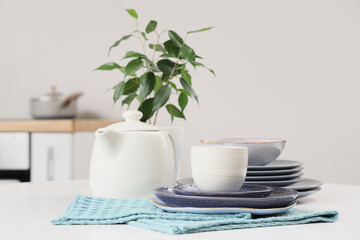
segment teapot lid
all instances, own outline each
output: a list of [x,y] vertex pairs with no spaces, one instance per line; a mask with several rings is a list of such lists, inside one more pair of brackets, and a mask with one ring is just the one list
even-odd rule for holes
[[138,111],[125,111],[123,114],[125,121],[113,124],[110,125],[105,128],[108,128],[113,130],[124,131],[157,131],[159,130],[156,126],[142,122],[140,120],[143,116],[142,112]]

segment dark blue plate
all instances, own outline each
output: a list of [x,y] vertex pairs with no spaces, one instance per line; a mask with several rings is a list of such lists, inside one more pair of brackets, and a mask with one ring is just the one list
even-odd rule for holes
[[197,196],[203,196],[224,197],[249,197],[260,198],[270,195],[273,190],[272,188],[268,186],[258,185],[252,185],[244,184],[241,188],[240,190],[232,192],[204,192],[199,189],[195,184],[187,184],[185,185],[178,185],[174,187],[173,186],[173,191],[178,194],[184,195]]
[[236,207],[259,208],[275,208],[288,206],[292,202],[297,199],[298,194],[296,190],[274,187],[273,188],[273,192],[269,196],[262,198],[253,198],[231,197],[221,197],[199,196],[180,195],[175,193],[172,186],[167,187],[163,187],[155,189],[154,192],[155,196],[167,205],[177,207],[196,207],[205,208],[228,207]]

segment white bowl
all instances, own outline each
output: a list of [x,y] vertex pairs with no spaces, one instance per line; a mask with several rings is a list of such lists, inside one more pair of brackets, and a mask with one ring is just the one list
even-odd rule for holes
[[222,138],[224,139],[201,140],[200,143],[203,144],[224,145],[228,146],[232,146],[247,147],[249,155],[248,158],[248,166],[258,166],[265,165],[276,159],[280,154],[285,146],[286,140],[279,139],[265,138]]

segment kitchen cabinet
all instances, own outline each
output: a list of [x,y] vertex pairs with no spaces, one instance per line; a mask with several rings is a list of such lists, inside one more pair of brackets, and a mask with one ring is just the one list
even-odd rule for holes
[[92,147],[95,138],[94,131],[99,128],[104,127],[118,121],[114,120],[92,119],[73,120],[69,119],[63,119],[59,120],[0,120],[0,179],[17,179],[22,181],[41,182],[57,180],[62,180],[81,179],[88,178],[88,173],[90,162]]
[[39,182],[57,180],[68,180],[72,179],[72,170],[73,172],[72,163],[72,157],[73,133],[31,133],[31,169],[30,176],[31,182]]

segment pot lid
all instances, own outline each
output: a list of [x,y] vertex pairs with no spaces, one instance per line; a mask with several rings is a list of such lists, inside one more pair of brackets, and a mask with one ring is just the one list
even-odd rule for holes
[[142,112],[138,111],[125,111],[123,114],[125,121],[109,125],[105,128],[120,131],[158,131],[159,129],[154,125],[148,124],[140,121],[143,115]]
[[36,98],[31,99],[33,100],[38,101],[57,101],[62,100],[62,94],[58,92],[57,91],[55,86],[53,86],[50,93],[47,94]]

